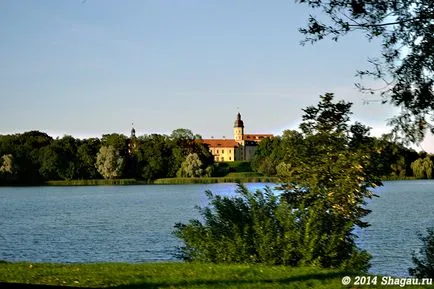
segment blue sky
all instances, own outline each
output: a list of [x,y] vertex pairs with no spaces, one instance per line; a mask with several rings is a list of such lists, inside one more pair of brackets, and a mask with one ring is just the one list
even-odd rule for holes
[[[68,134],[78,137],[100,136],[104,133],[115,132],[129,134],[133,121],[138,135],[153,133],[168,133],[177,128],[187,128],[205,137],[231,137],[236,112],[241,111],[247,133],[270,133],[279,134],[285,129],[295,129],[301,120],[302,108],[318,103],[320,93],[334,92],[337,98],[353,102],[354,119],[373,127],[373,135],[379,135],[387,130],[386,122],[398,109],[377,103],[363,104],[363,96],[354,86],[356,69],[368,69],[367,58],[379,55],[379,43],[369,42],[363,34],[352,34],[336,42],[325,40],[315,45],[298,45],[303,38],[297,29],[305,24],[308,15],[313,12],[307,7],[290,0],[261,1],[251,0],[128,0],[124,1],[104,0],[38,0],[2,0],[0,4],[0,93],[2,112],[0,116],[0,134],[39,130],[54,136]],[[433,138],[421,145],[426,151],[434,151]],[[366,80],[376,86],[382,85]]]

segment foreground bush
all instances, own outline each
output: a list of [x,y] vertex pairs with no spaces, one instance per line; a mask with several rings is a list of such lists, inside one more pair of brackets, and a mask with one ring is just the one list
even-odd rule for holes
[[414,253],[412,259],[415,266],[414,268],[410,268],[409,271],[410,275],[414,276],[418,278],[434,278],[434,228],[428,228],[427,231],[427,235],[425,236],[420,235],[419,237],[423,244],[422,248],[420,250],[418,255]]
[[237,196],[233,197],[225,197],[214,195],[208,190],[207,194],[211,206],[199,209],[203,219],[203,223],[198,220],[192,220],[187,224],[175,224],[175,235],[184,241],[184,246],[179,249],[179,256],[187,261],[197,261],[219,263],[263,263],[273,265],[288,265],[292,266],[311,265],[359,270],[368,270],[370,256],[367,252],[358,250],[350,234],[351,224],[329,218],[320,213],[322,208],[308,210],[298,209],[288,202],[286,197],[280,197],[274,194],[270,188],[254,193],[249,192],[244,185],[238,185]]

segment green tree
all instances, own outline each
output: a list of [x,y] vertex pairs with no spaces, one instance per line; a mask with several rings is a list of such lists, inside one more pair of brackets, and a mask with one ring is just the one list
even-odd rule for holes
[[99,174],[95,166],[97,154],[101,146],[101,141],[97,138],[88,138],[90,139],[85,139],[81,141],[81,142],[77,148],[77,156],[79,163],[79,177],[85,179],[92,179],[97,178]]
[[120,156],[119,152],[112,146],[102,146],[99,151],[97,155],[97,159],[95,165],[98,171],[105,179],[110,179],[122,177],[122,173],[124,164],[124,160],[122,156]]
[[170,136],[172,139],[185,140],[191,140],[195,139],[195,137],[192,131],[188,129],[180,128],[173,130]]
[[433,167],[433,163],[429,155],[426,155],[425,158],[419,158],[410,164],[413,171],[414,177],[422,179],[426,178],[431,179],[432,177]]
[[164,135],[154,134],[147,136],[143,136],[139,138],[139,145],[136,152],[137,166],[136,173],[137,177],[150,181],[159,178],[166,177],[168,174],[168,168],[169,160],[172,154],[170,141],[168,137]]
[[66,136],[55,140],[49,145],[42,148],[39,156],[41,164],[39,171],[45,180],[52,180],[59,179],[70,180],[76,178],[78,174],[78,168],[79,166],[77,156],[77,140],[71,136]]
[[123,157],[127,155],[128,153],[128,139],[125,135],[121,134],[113,133],[111,134],[104,134],[101,139],[101,142],[102,146],[106,146],[107,147],[112,146],[115,150],[119,152],[119,154]]
[[8,155],[3,155],[0,159],[0,180],[5,179],[3,180],[9,181],[13,181],[17,179],[17,175],[18,169],[15,163],[15,162],[14,158],[12,154],[6,154]]
[[[386,85],[385,89],[379,91],[384,103],[388,101],[402,108],[402,113],[394,118],[390,123],[395,126],[394,132],[402,131],[410,141],[422,141],[426,129],[430,128],[434,132],[434,126],[428,121],[434,121],[434,91],[433,87],[434,81],[434,2],[430,0],[378,0],[374,1],[364,0],[338,0],[334,1],[318,0],[297,0],[297,2],[307,4],[313,9],[320,10],[328,17],[322,21],[312,16],[309,17],[307,27],[300,30],[306,37],[303,43],[309,42],[313,43],[330,36],[335,42],[342,36],[354,31],[360,31],[365,33],[369,39],[382,39],[382,58],[369,60],[373,65],[372,70],[357,72],[361,76],[367,75],[384,81]],[[362,90],[374,94],[375,90],[358,85]]]
[[[267,138],[260,142],[252,160],[252,168],[257,172],[261,173],[266,176],[273,176],[277,174],[277,166],[282,162],[284,157],[288,152],[289,147],[288,143],[292,141],[292,137],[297,138],[295,131],[284,131],[282,137],[277,136],[277,137],[271,139]],[[295,133],[293,136],[292,133]]]
[[305,135],[324,134],[342,134],[348,130],[348,122],[351,114],[350,109],[353,103],[344,102],[342,100],[336,103],[333,102],[334,97],[334,93],[326,93],[320,97],[320,102],[317,107],[313,106],[310,106],[302,110],[306,113],[302,117],[303,122],[300,125],[300,129]]
[[39,171],[41,164],[41,160],[40,156],[41,152],[44,148],[52,143],[53,139],[45,133],[37,131],[31,131],[20,134],[8,135],[0,137],[0,155],[9,154],[13,154],[15,163],[20,168],[17,177],[17,181],[21,183],[38,183],[42,181],[42,177]]
[[180,128],[173,131],[170,137],[171,142],[172,154],[169,160],[169,164],[168,177],[172,177],[176,176],[179,169],[186,158],[189,154],[196,153],[205,167],[213,164],[213,157],[208,148],[198,140],[202,138],[198,135],[194,135],[189,129],[184,129]]
[[428,228],[426,236],[419,235],[419,239],[422,241],[423,245],[417,254],[413,252],[412,260],[415,265],[415,268],[409,268],[409,274],[418,278],[434,278],[434,228]]
[[363,228],[369,225],[361,219],[370,212],[364,208],[365,198],[370,198],[374,195],[369,189],[377,186],[380,182],[368,169],[370,165],[370,156],[364,150],[351,150],[350,126],[348,125],[351,103],[333,101],[333,94],[326,94],[321,96],[318,106],[304,109],[303,122],[300,127],[304,141],[304,146],[299,146],[296,153],[284,160],[290,167],[286,170],[287,180],[281,187],[284,197],[298,208],[303,208],[301,217],[304,233],[303,238],[307,245],[303,253],[303,259],[311,263],[316,263],[326,267],[334,267],[360,259],[364,260],[359,266],[367,268],[367,253],[358,249],[355,244],[355,236],[351,233],[355,226]]
[[188,155],[178,171],[177,174],[178,177],[200,177],[204,174],[204,170],[202,168],[203,165],[199,157],[196,153],[193,153]]

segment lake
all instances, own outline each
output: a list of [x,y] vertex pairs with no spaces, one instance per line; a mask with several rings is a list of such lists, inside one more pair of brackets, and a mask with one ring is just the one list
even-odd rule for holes
[[[193,207],[207,205],[207,199],[204,193],[208,189],[215,193],[226,195],[232,195],[236,184],[189,185],[100,186],[54,187],[0,187],[0,260],[42,262],[134,262],[173,261],[177,246],[182,245],[171,233],[176,222],[186,222],[190,219],[198,217],[198,211]],[[369,228],[355,231],[359,237],[358,244],[373,255],[371,272],[385,275],[408,276],[407,268],[412,266],[411,252],[420,247],[421,243],[417,237],[417,232],[424,232],[427,227],[434,226],[434,181],[394,181],[385,183],[375,191],[381,198],[375,198],[368,203],[367,207],[373,211],[366,219],[372,224]],[[263,188],[266,184],[246,184],[251,189]]]

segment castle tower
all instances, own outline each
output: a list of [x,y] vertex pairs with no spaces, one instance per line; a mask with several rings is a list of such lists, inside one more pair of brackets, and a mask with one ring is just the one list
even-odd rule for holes
[[132,154],[137,148],[137,143],[136,132],[134,128],[134,124],[132,124],[132,126],[130,138],[128,141],[128,150],[129,154]]
[[241,117],[240,113],[238,113],[234,125],[234,140],[238,142],[240,142],[243,140],[244,130],[244,125],[242,119],[241,121]]

